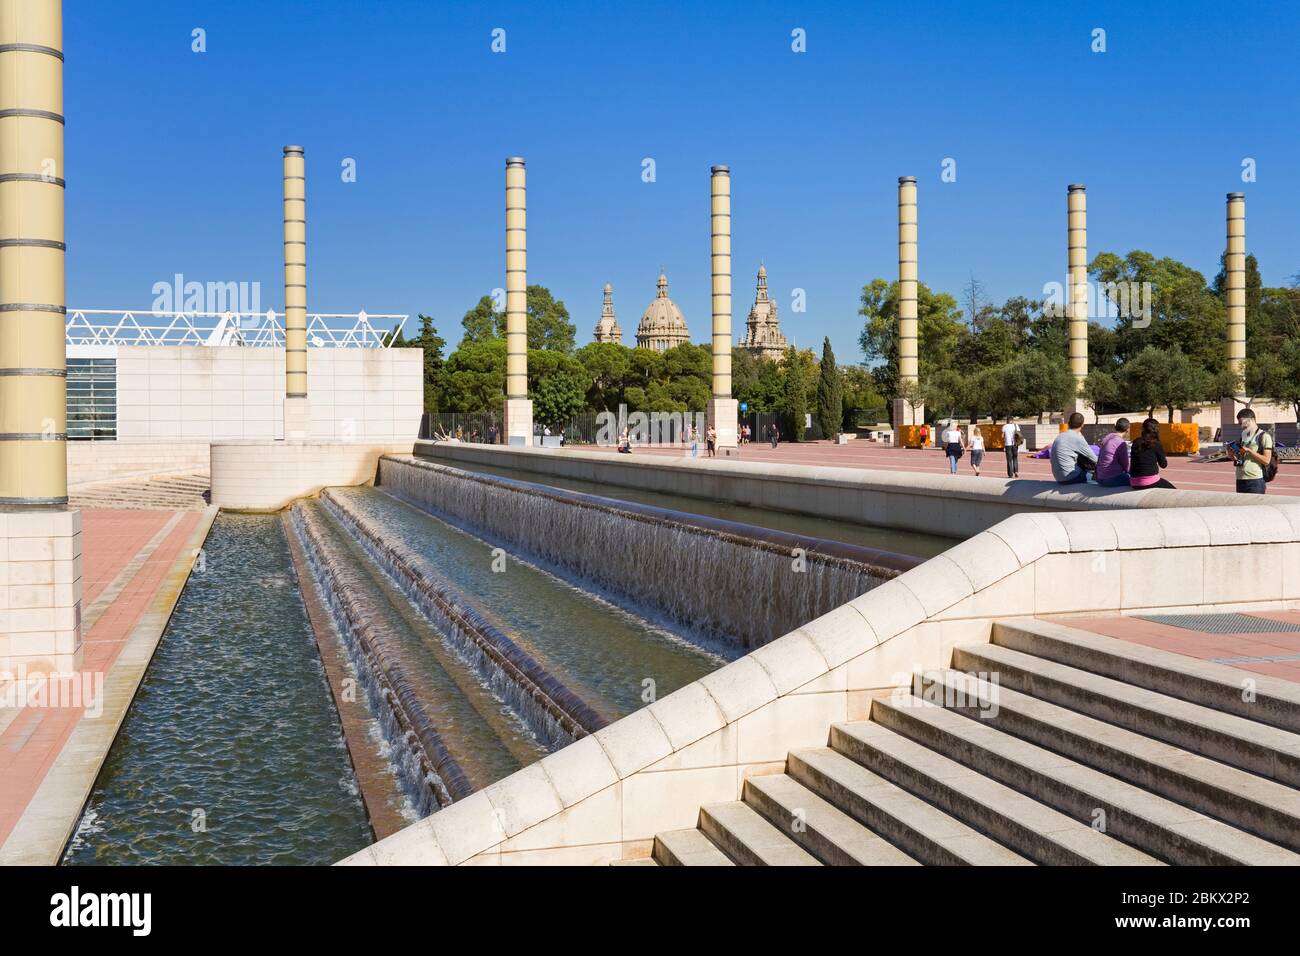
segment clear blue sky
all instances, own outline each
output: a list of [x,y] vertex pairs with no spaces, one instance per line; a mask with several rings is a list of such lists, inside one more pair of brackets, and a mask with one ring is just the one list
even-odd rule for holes
[[[858,296],[865,281],[896,275],[896,179],[906,173],[920,177],[921,279],[955,293],[975,273],[997,301],[1064,279],[1066,184],[1088,184],[1090,253],[1141,248],[1184,260],[1212,277],[1224,242],[1224,194],[1246,191],[1248,242],[1269,285],[1300,272],[1300,73],[1300,19],[1293,4],[1199,2],[990,4],[602,3],[471,4],[400,0],[204,0],[200,2],[65,0],[69,305],[148,309],[153,284],[182,272],[188,280],[261,282],[263,307],[281,308],[281,146],[305,145],[308,168],[309,307],[312,311],[429,312],[453,347],[466,309],[503,280],[503,160],[517,153],[529,161],[529,276],[567,302],[581,343],[589,341],[607,280],[629,342],[663,265],[696,342],[709,335],[709,166],[724,162],[733,168],[735,328],[742,329],[759,260],[765,260],[786,333],[809,347],[829,335],[841,361],[858,361]],[[1257,160],[1258,182],[1240,182],[1244,157]],[[789,311],[794,287],[807,290],[807,312]],[[506,29],[506,54],[491,53],[491,30]],[[807,53],[791,52],[791,30],[806,29]],[[356,159],[358,182],[341,182],[343,158]],[[1095,27],[1106,29],[1107,53],[1090,52]],[[956,159],[957,182],[940,182],[941,162]],[[195,27],[206,30],[207,53],[190,51]],[[656,160],[657,183],[640,179],[645,157]]]

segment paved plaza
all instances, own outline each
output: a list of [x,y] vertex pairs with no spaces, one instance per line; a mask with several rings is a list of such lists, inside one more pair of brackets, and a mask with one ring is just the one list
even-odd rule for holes
[[[796,443],[783,442],[774,450],[767,442],[742,445],[732,458],[719,454],[719,460],[734,460],[737,454],[742,461],[778,462],[784,464],[856,468],[881,471],[941,474],[948,472],[948,461],[940,449],[907,449],[856,440],[842,446],[826,441]],[[1169,467],[1162,474],[1180,490],[1231,492],[1235,490],[1234,470],[1229,463],[1203,463],[1185,458],[1169,457]],[[1300,463],[1282,465],[1278,477],[1269,487],[1269,495],[1300,495]],[[1020,456],[1020,476],[1024,479],[1051,480],[1050,462],[1046,459],[1036,459],[1022,449]],[[1002,450],[986,452],[981,477],[1006,479],[1005,460]],[[634,455],[665,455],[679,457],[690,453],[679,446],[665,447],[635,446]],[[968,453],[960,462],[959,474],[970,477],[974,474]],[[614,447],[585,445],[582,450],[615,452]],[[701,442],[699,456],[703,458],[705,453]]]

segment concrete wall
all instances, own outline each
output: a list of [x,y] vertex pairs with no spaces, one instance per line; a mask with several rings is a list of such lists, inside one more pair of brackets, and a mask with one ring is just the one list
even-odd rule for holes
[[69,486],[73,486],[94,482],[171,473],[207,472],[209,467],[209,446],[208,442],[78,441],[67,444]]
[[754,506],[881,527],[967,538],[1014,514],[1067,511],[1160,509],[1202,506],[1251,507],[1265,503],[1260,496],[1158,489],[1136,490],[1077,485],[1063,488],[1049,481],[995,479],[748,462],[643,456],[456,443],[416,442],[416,454],[447,463],[479,463],[620,486]]
[[906,683],[913,671],[947,666],[953,646],[989,641],[993,620],[1035,615],[1250,610],[1300,607],[1300,504],[1265,504],[1260,507],[1016,515],[836,610],[347,859],[348,864],[597,864],[649,855],[655,833],[696,826],[701,804],[739,799],[746,776],[783,771],[786,753],[798,747],[825,746],[831,723],[867,719],[872,696]]
[[[93,355],[117,358],[117,434],[120,441],[208,441],[283,438],[284,350],[271,348],[184,346],[118,346],[94,349]],[[383,441],[416,437],[423,408],[423,361],[421,349],[312,348],[307,351],[312,439],[335,441]]]
[[330,486],[352,486],[373,483],[380,455],[410,452],[411,442],[384,443],[294,442],[214,442],[211,447],[211,503],[221,508],[262,511],[280,510],[299,498],[311,496]]

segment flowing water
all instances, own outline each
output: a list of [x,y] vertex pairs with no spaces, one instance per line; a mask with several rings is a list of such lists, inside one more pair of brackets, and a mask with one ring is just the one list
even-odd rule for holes
[[500,555],[485,541],[375,488],[332,489],[323,497],[326,506],[348,516],[390,546],[401,549],[406,564],[423,576],[438,578],[457,590],[541,667],[586,704],[608,723],[706,674],[724,663],[727,656],[694,644],[671,631],[590,592],[578,588],[526,562]]
[[371,835],[296,582],[278,517],[224,514],[217,517],[205,545],[205,569],[193,572],[101,772],[82,819],[62,861],[71,864],[327,864],[371,843]]
[[[725,502],[690,497],[466,461],[426,458],[418,459],[455,467],[464,471],[515,479],[615,499],[645,504],[691,514],[697,514],[800,535],[806,535],[923,558],[935,556],[952,547],[954,540],[939,533],[931,534],[877,527]],[[390,456],[397,461],[415,456]]]

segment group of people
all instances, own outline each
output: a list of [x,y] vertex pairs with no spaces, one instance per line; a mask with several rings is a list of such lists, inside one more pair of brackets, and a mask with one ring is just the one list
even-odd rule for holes
[[[1117,419],[1112,432],[1103,437],[1096,454],[1082,435],[1083,415],[1074,412],[1068,421],[1069,428],[1052,443],[1051,456],[1053,476],[1059,484],[1092,482],[1105,487],[1160,488],[1174,489],[1174,485],[1159,473],[1168,466],[1167,456],[1159,437],[1159,422],[1153,418],[1144,419],[1138,437],[1129,442],[1130,421],[1123,418]],[[1242,440],[1225,445],[1234,462],[1236,492],[1246,494],[1266,494],[1269,473],[1276,471],[1274,440],[1269,432],[1260,428],[1253,410],[1243,409],[1237,415]]]
[[[1138,436],[1130,442],[1128,437],[1132,423],[1126,418],[1120,418],[1098,446],[1092,446],[1083,435],[1084,416],[1076,411],[1069,416],[1066,429],[1051,443],[1050,458],[1053,477],[1059,485],[1091,483],[1105,487],[1156,488],[1176,488],[1160,472],[1169,466],[1160,438],[1159,422],[1153,418],[1144,419]],[[1242,439],[1224,446],[1233,457],[1236,469],[1236,489],[1238,493],[1265,494],[1269,473],[1276,471],[1273,437],[1258,425],[1254,412],[1244,408],[1237,417]],[[974,473],[979,476],[985,450],[984,436],[977,428],[968,439],[964,430],[950,422],[941,433],[940,441],[948,460],[951,474],[957,474],[960,460],[968,449]],[[1019,478],[1019,450],[1025,441],[1018,425],[1012,422],[1001,427],[1008,478]],[[928,426],[923,426],[922,441],[926,442]]]

